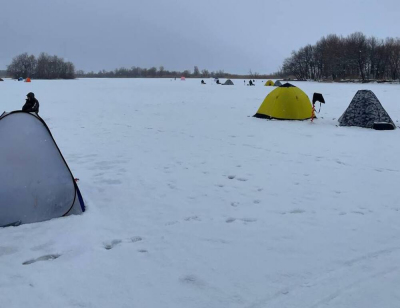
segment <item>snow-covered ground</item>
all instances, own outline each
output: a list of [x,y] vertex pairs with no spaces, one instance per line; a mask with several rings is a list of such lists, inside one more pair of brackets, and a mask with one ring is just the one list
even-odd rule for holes
[[217,86],[209,78],[203,87],[198,79],[177,80],[163,79],[83,79],[69,81],[0,82],[0,110],[11,111],[22,107],[27,92],[33,91],[40,102],[40,114],[49,126],[80,187],[88,208],[86,213],[45,222],[0,229],[0,307],[60,307],[117,308],[146,307],[250,307],[254,308],[315,307],[400,307],[400,151],[400,131],[379,131],[357,128],[337,127],[337,118],[343,113],[358,89],[372,89],[396,124],[400,117],[400,85],[295,83],[311,97],[314,92],[322,92],[327,102],[315,122],[268,121],[251,117],[273,87],[264,87],[258,80],[255,87],[245,87],[242,80],[234,80],[235,86]]

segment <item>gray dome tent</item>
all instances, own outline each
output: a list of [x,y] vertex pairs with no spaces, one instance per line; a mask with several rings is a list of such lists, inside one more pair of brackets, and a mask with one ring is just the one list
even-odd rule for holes
[[338,120],[340,126],[355,126],[367,128],[371,128],[379,130],[392,130],[396,128],[392,120],[381,104],[378,99],[372,91],[368,90],[359,90],[354,97],[346,110],[343,114]]
[[85,211],[84,202],[70,170],[65,161],[46,124],[37,114],[20,111],[16,111],[9,113],[4,113],[0,117],[0,142],[1,146],[0,157],[0,197],[0,227],[43,221],[72,214],[79,214]]
[[227,79],[223,85],[234,85],[234,84],[229,78],[228,81]]
[[277,86],[278,87],[282,85],[282,84],[278,79],[276,82],[275,80],[274,86]]

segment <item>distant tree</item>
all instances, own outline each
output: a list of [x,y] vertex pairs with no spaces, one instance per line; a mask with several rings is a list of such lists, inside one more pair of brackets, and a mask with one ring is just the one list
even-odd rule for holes
[[296,78],[311,79],[331,78],[329,79],[361,78],[363,81],[370,78],[377,79],[387,78],[395,80],[400,78],[400,38],[388,38],[384,41],[373,37],[367,38],[362,32],[356,32],[344,37],[338,36],[333,34],[323,37],[314,45],[308,45],[292,52],[291,56],[283,61],[282,71],[285,76],[294,75]]
[[152,68],[148,69],[148,77],[156,77],[157,73],[157,71],[156,67],[150,67]]
[[217,78],[221,78],[225,77],[225,72],[223,70],[219,70],[215,72],[214,76]]
[[85,74],[86,73],[82,70],[77,70],[76,72],[76,76],[79,77],[83,77]]
[[35,74],[37,63],[37,62],[36,58],[32,55],[28,55],[28,53],[23,53],[13,58],[11,64],[7,66],[7,74],[13,78],[17,78],[22,77],[24,78],[31,77]]
[[198,67],[199,66],[194,66],[193,76],[195,77],[199,77],[200,75],[200,71]]
[[388,38],[385,43],[388,51],[388,66],[391,79],[395,80],[399,78],[400,60],[400,40],[399,38],[395,39],[391,38]]
[[71,62],[65,62],[63,68],[63,78],[66,79],[74,79],[75,77],[75,67],[73,63]]
[[203,69],[201,72],[201,76],[204,78],[206,78],[210,77],[210,74],[208,70],[207,69]]
[[163,77],[165,71],[164,66],[160,66],[159,69],[159,77]]
[[[36,72],[35,73],[35,78],[40,79],[71,79],[75,78],[75,68],[72,62],[65,62],[63,58],[57,57],[56,55],[52,56],[42,52],[39,56],[37,60]],[[100,75],[103,72],[99,72]]]

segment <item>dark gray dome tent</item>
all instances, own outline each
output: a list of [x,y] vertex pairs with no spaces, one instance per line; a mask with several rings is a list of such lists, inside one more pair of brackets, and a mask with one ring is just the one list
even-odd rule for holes
[[379,130],[392,130],[396,128],[392,120],[381,104],[378,99],[372,91],[368,90],[359,90],[354,97],[346,110],[343,114],[338,120],[340,126],[355,126],[367,128],[371,128]]
[[274,86],[277,86],[278,87],[282,85],[282,84],[278,79],[276,82],[275,80]]
[[3,113],[0,117],[0,142],[1,146],[0,155],[0,227],[43,221],[72,214],[80,214],[85,211],[85,206],[77,184],[49,129],[43,120],[35,113],[29,113],[21,111],[16,111],[8,113]]
[[228,81],[227,79],[223,85],[234,85],[234,84],[229,78]]

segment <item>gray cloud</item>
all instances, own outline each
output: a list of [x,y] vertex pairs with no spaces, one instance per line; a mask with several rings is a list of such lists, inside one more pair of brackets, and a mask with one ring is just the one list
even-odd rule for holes
[[289,56],[291,51],[309,43],[315,43],[320,37],[332,33],[344,35],[359,31],[382,38],[390,36],[398,37],[400,2],[393,0],[351,0],[301,0],[255,0],[251,1],[225,0],[149,0],[145,1],[127,0],[20,0],[16,1],[1,1],[0,34],[0,69],[9,64],[13,56],[26,51],[37,55],[42,51],[61,56],[73,62],[78,69],[90,70],[111,69],[122,66],[136,66],[147,67],[164,65],[166,69],[193,69],[194,65],[212,70],[221,69],[232,72],[245,73],[250,69],[262,73],[276,71],[285,57]]

